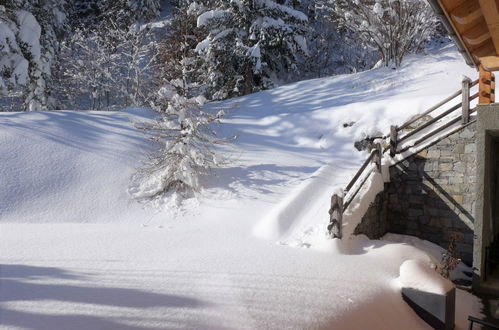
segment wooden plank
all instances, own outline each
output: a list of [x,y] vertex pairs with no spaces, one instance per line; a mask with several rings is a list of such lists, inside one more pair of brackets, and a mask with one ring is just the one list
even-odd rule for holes
[[402,149],[401,149],[399,153],[402,153],[420,144],[431,137],[439,133],[455,124],[461,120],[461,117],[457,117],[444,125],[430,132],[421,138],[416,141],[413,145],[407,146]]
[[490,71],[495,71],[499,70],[499,56],[486,56],[480,58],[480,63],[484,68],[485,70]]
[[461,107],[461,103],[460,103],[456,105],[447,110],[436,117],[432,119],[420,126],[412,130],[399,139],[398,137],[398,142],[399,144],[403,141],[412,136],[420,132],[443,118],[448,115],[455,111]]
[[346,192],[348,192],[353,186],[362,173],[372,160],[374,156],[374,151],[372,151],[370,155],[364,162],[352,179],[345,189]]
[[[451,11],[450,15],[455,23],[462,25],[467,25],[473,23],[475,20],[479,20],[482,16],[482,11],[479,3],[475,0],[470,0],[465,2],[464,2],[457,7]],[[487,0],[485,1],[491,1]]]
[[469,121],[470,113],[469,115],[470,105],[470,89],[471,79],[467,77],[464,77],[462,81],[462,123],[466,125]]
[[467,1],[469,0],[441,0],[443,7],[447,12],[450,12]]
[[492,56],[496,56],[495,47],[491,39],[482,45],[476,48],[471,48],[471,51],[473,55],[473,57],[477,64],[477,68],[479,67],[480,63],[480,58],[485,57]]
[[485,20],[480,20],[479,23],[468,29],[463,33],[463,39],[468,45],[472,46],[476,46],[481,44],[490,39],[491,39],[491,36]]
[[490,0],[479,0],[479,4],[481,8],[481,11],[486,20],[488,29],[492,39],[495,49],[496,55],[499,54],[499,10],[496,1]]
[[[478,62],[478,58],[474,58],[471,51],[466,46],[466,44],[461,35],[461,32],[459,28],[458,29],[459,25],[454,22],[451,18],[450,16],[450,12],[455,8],[465,2],[466,1],[459,1],[458,5],[456,0],[437,0],[438,3],[447,18],[447,20],[456,34],[456,36],[462,44],[470,60],[474,60],[475,62],[475,66],[477,66],[479,61]],[[447,8],[443,3],[443,1],[447,3]]]
[[407,127],[418,120],[424,117],[435,110],[439,108],[445,104],[461,94],[462,90],[459,90],[444,100],[433,106],[427,110],[420,114],[414,117],[407,121],[399,127],[396,129],[399,131]]
[[371,171],[366,175],[364,177],[354,192],[350,196],[346,201],[343,207],[343,212],[347,210],[348,207],[354,199],[373,172],[374,171]]

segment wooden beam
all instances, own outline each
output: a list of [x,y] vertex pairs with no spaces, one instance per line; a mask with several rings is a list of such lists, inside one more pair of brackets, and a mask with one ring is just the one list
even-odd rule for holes
[[499,71],[499,56],[485,56],[487,57],[482,57],[480,58],[480,62],[484,69],[488,71]]
[[479,0],[480,5],[482,13],[486,20],[488,29],[495,47],[496,55],[499,54],[499,14],[498,5],[497,1],[491,0]]
[[479,45],[492,38],[490,34],[486,23],[485,20],[481,20],[480,22],[471,28],[467,30],[463,33],[463,38],[465,42],[469,45]]
[[478,105],[486,105],[491,103],[495,101],[495,97],[494,93],[493,88],[495,84],[493,81],[492,72],[488,71],[481,65],[479,67],[479,98]]
[[[463,3],[457,7],[451,12],[451,16],[454,21],[458,24],[465,25],[469,24],[476,20],[480,19],[482,17],[482,13],[480,5],[476,0],[470,0]],[[483,0],[486,1],[491,1],[489,0]]]
[[[450,14],[450,10],[447,8],[452,8],[449,6],[452,6],[457,5],[453,2],[458,0],[437,0],[438,3],[447,18],[447,20],[451,26],[460,42],[464,48],[470,60],[475,60],[475,66],[478,70],[478,62],[479,64],[478,58],[474,57],[464,41],[455,22],[451,19]],[[447,3],[444,5],[443,1]]]
[[496,54],[495,47],[492,41],[493,40],[491,40],[476,48],[472,49],[471,48],[471,52],[478,62],[480,58],[490,56],[495,56]]
[[450,12],[468,0],[441,0],[443,7],[447,12]]

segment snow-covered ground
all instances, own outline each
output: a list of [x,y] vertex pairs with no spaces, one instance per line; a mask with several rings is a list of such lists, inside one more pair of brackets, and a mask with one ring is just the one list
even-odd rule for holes
[[[463,73],[475,79],[476,73],[466,66],[454,47],[446,48],[410,58],[401,70],[378,69],[362,73],[300,82],[222,103],[228,114],[219,129],[227,136],[238,135],[238,140],[222,149],[228,164],[202,180],[206,188],[199,197],[181,203],[170,198],[162,208],[139,204],[128,196],[130,178],[151,146],[133,124],[152,116],[147,110],[133,109],[120,112],[66,112],[0,113],[0,326],[9,329],[112,329],[231,328],[423,329],[428,328],[403,301],[400,294],[399,269],[405,261],[413,259],[428,266],[439,259],[439,247],[415,239],[391,235],[378,242],[359,237],[332,242],[325,235],[331,193],[348,182],[367,155],[354,150],[353,142],[367,134],[386,133],[390,125],[398,123],[432,105],[460,88]],[[463,291],[458,291],[457,329],[465,329],[467,315],[480,313],[480,300]]]

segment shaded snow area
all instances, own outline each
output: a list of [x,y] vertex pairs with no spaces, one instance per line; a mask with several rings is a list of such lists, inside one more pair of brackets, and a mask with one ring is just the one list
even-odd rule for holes
[[[387,235],[383,240],[371,241],[362,236],[330,241],[326,235],[330,194],[348,182],[367,155],[354,149],[353,143],[367,134],[387,133],[390,124],[396,124],[432,105],[461,87],[461,74],[476,77],[453,48],[447,48],[409,59],[401,70],[378,69],[358,74],[300,82],[219,104],[228,113],[219,129],[224,136],[238,135],[236,142],[221,149],[228,165],[201,179],[206,189],[196,198],[181,202],[170,197],[151,205],[134,202],[128,194],[130,178],[152,146],[132,124],[154,116],[147,110],[131,109],[120,112],[72,112],[0,113],[0,321],[2,329],[159,329],[171,328],[258,329],[309,328],[334,329],[429,329],[403,301],[400,292],[402,282],[439,291],[449,284],[430,273],[441,257],[442,249],[428,242],[400,235]],[[481,302],[469,293],[457,290],[457,329],[465,329],[467,315],[480,315]],[[352,233],[356,215],[354,210],[344,228],[346,233]],[[429,280],[413,278],[411,269]],[[366,207],[364,202],[354,207],[357,211]],[[467,268],[461,265],[456,278]],[[371,185],[381,184],[371,179]]]

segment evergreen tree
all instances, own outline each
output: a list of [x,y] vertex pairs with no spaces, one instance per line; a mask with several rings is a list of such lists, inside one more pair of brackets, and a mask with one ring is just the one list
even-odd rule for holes
[[154,18],[158,17],[160,9],[160,0],[75,0],[72,7],[71,23],[74,27],[87,30],[95,31],[102,28],[109,28],[113,29],[118,28],[126,32],[134,23],[143,24],[149,22]]
[[133,187],[129,190],[135,198],[154,198],[169,193],[179,192],[185,197],[189,197],[201,189],[200,177],[209,173],[213,167],[219,166],[219,160],[215,149],[215,145],[222,142],[210,127],[222,117],[223,111],[212,113],[202,108],[206,100],[203,96],[191,97],[185,96],[191,94],[182,81],[178,79],[164,85],[159,91],[157,100],[153,108],[162,116],[156,121],[139,125],[139,128],[146,130],[151,137],[160,147],[158,151],[152,155],[146,165],[139,170],[133,181]]
[[207,37],[197,45],[197,51],[202,54],[206,62],[207,72],[208,96],[214,99],[223,99],[238,95],[242,95],[273,86],[281,74],[296,70],[296,64],[300,56],[308,53],[305,37],[307,30],[307,16],[285,4],[280,4],[271,0],[241,0],[229,1],[215,0],[210,10],[206,10],[198,17],[197,26],[206,28],[208,32]]
[[3,23],[0,33],[0,48],[3,53],[1,67],[1,75],[4,79],[0,85],[0,92],[6,93],[7,89],[13,92],[23,88],[22,98],[24,110],[38,110],[51,108],[53,104],[48,86],[51,78],[51,70],[54,64],[56,54],[58,50],[58,41],[65,28],[65,0],[40,0],[36,1],[14,0],[0,7],[0,19]]
[[167,82],[179,79],[188,87],[190,93],[201,94],[205,92],[206,67],[203,57],[195,51],[196,46],[203,40],[206,35],[205,29],[201,27],[197,28],[197,17],[207,9],[205,5],[187,0],[178,0],[173,8],[173,16],[164,38],[161,40],[157,60],[159,65],[156,76],[157,85],[161,87]]

